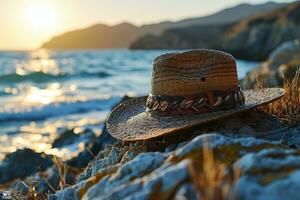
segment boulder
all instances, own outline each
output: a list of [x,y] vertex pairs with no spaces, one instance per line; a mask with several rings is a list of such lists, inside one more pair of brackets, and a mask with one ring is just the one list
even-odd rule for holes
[[279,200],[300,199],[299,195],[300,183],[299,185],[300,171],[300,161],[299,150],[272,149],[265,149],[258,152],[245,155],[234,164],[234,167],[242,169],[243,173],[236,185],[235,192],[236,199],[243,199],[247,200],[254,199],[262,200],[266,199]]
[[271,54],[267,61],[263,62],[259,67],[247,73],[246,77],[242,81],[242,85],[247,88],[253,88],[256,84],[258,77],[264,86],[268,87],[283,86],[283,80],[282,75],[289,80],[292,80],[296,72],[300,67],[300,44],[299,40],[292,41],[286,42],[281,45],[276,49]]
[[[117,141],[109,135],[107,131],[106,127],[105,125],[100,136],[96,137],[94,133],[92,131],[88,130],[84,131],[81,135],[82,135],[82,137],[86,137],[84,141],[85,141],[84,148],[77,156],[70,159],[67,162],[69,166],[80,168],[86,167],[91,160],[93,160],[100,150],[102,150],[108,146],[108,145],[112,145],[112,144]],[[73,140],[73,144],[80,141],[80,136],[74,136],[78,139],[74,141]],[[81,139],[82,142],[82,138]]]
[[19,149],[13,153],[9,154],[5,157],[3,161],[0,162],[0,184],[2,184],[13,180],[17,178],[23,178],[33,174],[39,171],[43,171],[50,167],[53,163],[51,159],[48,155],[42,153],[38,153],[30,149]]
[[63,132],[53,141],[52,146],[54,148],[61,148],[66,146],[69,145],[76,143],[79,139],[82,134],[76,133],[75,134],[74,129],[70,129],[72,130],[67,130]]
[[[182,197],[189,199],[197,199],[199,194],[194,185],[191,176],[191,165],[199,174],[203,165],[201,157],[203,154],[203,147],[209,141],[209,146],[215,154],[215,161],[225,163],[228,168],[237,167],[240,159],[244,158],[244,156],[250,155],[268,150],[271,151],[285,152],[287,154],[294,154],[296,150],[286,150],[280,141],[272,142],[252,137],[245,137],[238,138],[228,137],[218,134],[205,134],[180,144],[173,150],[162,152],[144,152],[124,160],[124,156],[130,151],[130,148],[124,149],[126,145],[113,146],[108,152],[100,153],[90,166],[88,176],[86,176],[87,172],[82,173],[87,177],[78,180],[77,184],[73,186],[60,191],[50,197],[53,199],[146,199],[156,198],[165,199],[175,198],[179,199]],[[257,168],[259,169],[265,165],[261,162],[257,162]],[[277,166],[279,167],[285,163],[283,159],[280,163],[278,160]],[[245,166],[244,174],[246,172],[246,166],[247,162],[239,167]],[[288,163],[291,167],[294,163]],[[297,163],[295,162],[295,168]]]
[[190,183],[185,183],[187,184],[183,184],[178,190],[175,195],[174,199],[177,200],[196,200],[200,199],[200,198],[194,185]]
[[[117,142],[117,140],[111,136],[108,132],[106,125],[106,123],[104,123],[104,124],[101,135],[98,137],[91,137],[85,144],[84,150],[80,152],[77,156],[67,161],[68,165],[75,167],[82,168],[87,166],[89,162],[95,158],[99,151],[105,149],[107,146],[112,145]],[[120,103],[130,98],[126,94],[117,104],[112,107],[112,109],[118,105]],[[83,133],[84,136],[87,133]]]
[[[19,192],[19,193],[24,195],[28,194],[29,190],[28,186],[33,185],[34,185],[36,193],[39,194],[47,194],[54,193],[58,190],[60,189],[61,176],[56,166],[52,165],[54,166],[48,168],[46,171],[37,173],[24,179],[22,182],[18,181],[14,183],[10,186],[10,190]],[[64,182],[68,185],[72,185],[75,184],[75,177],[69,169],[66,174]]]

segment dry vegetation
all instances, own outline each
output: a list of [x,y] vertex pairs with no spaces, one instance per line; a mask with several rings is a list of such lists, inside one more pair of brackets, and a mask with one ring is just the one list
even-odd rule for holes
[[228,170],[225,164],[217,162],[214,156],[213,150],[209,146],[207,141],[203,147],[203,164],[201,173],[197,172],[196,167],[192,166],[190,168],[190,173],[199,195],[201,200],[218,200],[233,199],[235,198],[233,193],[235,184],[241,175],[241,171],[236,169]]
[[[269,114],[278,118],[284,123],[290,126],[294,125],[298,122],[300,121],[300,69],[298,69],[292,81],[287,80],[283,75],[284,85],[284,86],[286,93],[284,97],[276,101],[265,106],[260,107],[259,109]],[[260,80],[258,78],[257,81],[257,87],[263,87]]]
[[[66,182],[66,178],[68,171],[68,166],[60,159],[54,156],[52,160],[53,160],[53,162],[57,168],[59,175],[60,178],[59,187],[58,189],[53,188],[46,178],[43,178],[44,181],[48,184],[52,191],[53,192],[64,189],[64,188],[68,187],[68,184]],[[31,180],[28,186],[23,180],[22,183],[23,185],[28,188],[28,191],[26,195],[24,196],[20,194],[16,199],[25,200],[47,200],[48,198],[48,194],[41,194],[36,191],[36,183],[35,183]],[[14,191],[14,195],[16,195],[19,193],[15,192]]]
[[28,185],[24,182],[22,180],[23,185],[28,188],[28,192],[25,196],[21,195],[20,195],[17,197],[15,196],[17,193],[18,192],[14,193],[14,197],[15,199],[24,200],[47,200],[47,194],[41,194],[37,193],[35,183],[31,180],[29,185]]
[[53,161],[57,168],[60,178],[60,182],[59,184],[60,188],[59,188],[60,190],[64,189],[69,186],[68,185],[66,182],[66,178],[68,171],[68,166],[60,159],[56,157],[53,157]]

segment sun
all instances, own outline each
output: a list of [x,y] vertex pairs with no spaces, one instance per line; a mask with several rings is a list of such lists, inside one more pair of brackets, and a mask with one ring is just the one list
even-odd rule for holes
[[33,28],[36,29],[50,29],[54,27],[55,21],[55,11],[51,5],[45,4],[31,4],[27,9],[27,13],[26,11],[27,17],[28,25]]

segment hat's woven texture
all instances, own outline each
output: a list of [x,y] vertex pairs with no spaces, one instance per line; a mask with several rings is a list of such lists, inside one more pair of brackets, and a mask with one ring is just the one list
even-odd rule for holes
[[153,63],[153,68],[151,86],[151,91],[152,95],[168,95],[172,96],[185,95],[217,90],[224,90],[232,88],[238,84],[236,64],[234,58],[229,54],[220,51],[212,50],[195,50],[182,53],[164,54],[156,58]]
[[134,98],[123,103],[113,110],[107,122],[108,129],[112,136],[118,139],[128,141],[141,140],[148,139],[172,133],[172,132],[198,125],[236,113],[248,110],[257,106],[268,103],[283,96],[285,90],[277,88],[266,88],[268,89],[256,90],[248,90],[244,91],[245,98],[246,100],[245,105],[239,108],[223,111],[194,115],[181,116],[161,117],[145,112],[145,107],[146,97]]
[[[214,110],[214,106],[220,97],[216,98],[212,95],[213,91],[224,91],[238,86],[238,81],[236,65],[234,58],[229,54],[219,51],[218,50],[195,50],[182,53],[177,53],[165,54],[154,59],[151,87],[151,95],[158,96],[181,96],[196,95],[200,93],[206,94],[208,101],[212,108],[210,111],[202,113],[193,113],[185,114],[184,112],[180,115],[172,115],[164,116],[159,112],[154,112],[150,109],[146,110],[146,106],[147,96],[132,99],[122,103],[113,110],[107,120],[107,127],[110,134],[115,138],[126,141],[145,140],[165,135],[191,127],[205,123],[237,113],[242,112],[273,101],[283,96],[285,92],[284,89],[276,88],[269,88],[243,91],[245,104],[237,104],[230,108],[225,110],[219,111]],[[169,105],[163,101],[160,106],[167,105]]]

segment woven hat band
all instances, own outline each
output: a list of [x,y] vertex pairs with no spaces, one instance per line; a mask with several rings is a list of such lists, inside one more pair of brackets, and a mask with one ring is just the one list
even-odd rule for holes
[[146,106],[148,112],[162,116],[169,116],[180,115],[195,114],[225,110],[235,108],[245,104],[245,98],[241,88],[238,86],[231,89],[224,91],[214,91],[206,92],[198,94],[185,96],[172,96],[154,95],[150,94],[147,99]]

